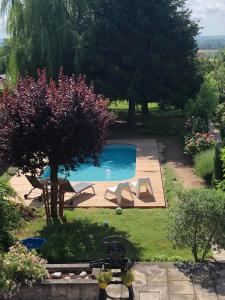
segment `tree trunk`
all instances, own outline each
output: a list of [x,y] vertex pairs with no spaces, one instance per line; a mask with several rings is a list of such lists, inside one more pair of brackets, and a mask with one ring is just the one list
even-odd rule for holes
[[142,102],[142,115],[148,115],[149,112],[148,107],[148,103],[146,102]]
[[50,176],[51,184],[51,216],[53,220],[57,220],[58,218],[57,208],[58,194],[58,165],[53,163],[51,164],[50,165],[51,171]]
[[135,101],[133,99],[129,99],[129,103],[128,118],[128,125],[131,129],[132,128],[135,126]]
[[197,262],[199,261],[198,256],[197,250],[195,246],[192,248],[192,253],[194,257],[196,263]]

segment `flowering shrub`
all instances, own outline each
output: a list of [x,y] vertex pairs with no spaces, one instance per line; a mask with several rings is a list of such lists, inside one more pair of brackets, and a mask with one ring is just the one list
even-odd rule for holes
[[17,243],[11,247],[8,253],[3,254],[0,258],[0,289],[4,294],[9,296],[16,292],[19,288],[21,284],[26,284],[30,286],[37,280],[41,280],[48,277],[48,272],[43,264],[47,262],[46,261],[37,256],[36,250],[30,251],[25,247],[19,243]]
[[199,133],[203,133],[208,132],[208,122],[206,120],[202,119],[199,117],[190,117],[192,118],[188,118],[185,124],[185,128],[188,133],[192,134]]
[[205,151],[214,147],[215,146],[215,142],[213,138],[210,134],[206,133],[197,133],[194,135],[185,137],[185,144],[184,153],[190,156],[194,156],[196,153],[200,152]]

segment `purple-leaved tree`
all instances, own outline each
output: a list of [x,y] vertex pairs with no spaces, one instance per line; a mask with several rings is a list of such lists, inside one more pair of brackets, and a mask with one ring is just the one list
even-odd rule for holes
[[[16,88],[12,91],[5,90],[3,94],[0,98],[0,165],[13,165],[18,167],[25,173],[29,172],[33,174],[38,174],[47,166],[51,167],[50,179],[52,183],[57,183],[58,179],[58,169],[59,165],[64,165],[66,169],[73,169],[84,162],[87,157],[92,158],[94,163],[98,165],[98,159],[107,137],[107,130],[113,119],[107,108],[109,102],[104,97],[96,94],[92,85],[87,87],[84,76],[77,77],[67,77],[61,71],[57,83],[52,80],[49,82],[46,76],[46,70],[38,71],[38,79],[36,80],[28,76],[20,79]],[[57,187],[52,184],[51,191],[51,217],[54,219],[58,217],[57,208]]]

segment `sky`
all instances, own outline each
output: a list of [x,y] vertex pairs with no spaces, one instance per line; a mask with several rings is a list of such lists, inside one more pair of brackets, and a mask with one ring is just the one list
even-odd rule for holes
[[187,3],[187,7],[191,9],[192,11],[192,16],[194,20],[200,20],[199,25],[204,28],[201,29],[201,34],[204,35],[225,35],[225,0],[188,0]]
[[[187,7],[192,10],[192,18],[197,21],[199,21],[200,26],[204,28],[201,29],[201,35],[225,35],[225,0],[187,0]],[[5,18],[0,17],[0,38],[4,38],[6,36],[5,25]]]

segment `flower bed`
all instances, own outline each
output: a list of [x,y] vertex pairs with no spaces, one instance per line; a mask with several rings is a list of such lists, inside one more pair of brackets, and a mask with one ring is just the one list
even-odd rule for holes
[[210,134],[206,133],[197,133],[194,135],[185,137],[185,144],[184,153],[190,156],[194,156],[197,153],[211,149],[215,146],[215,142],[213,138]]

